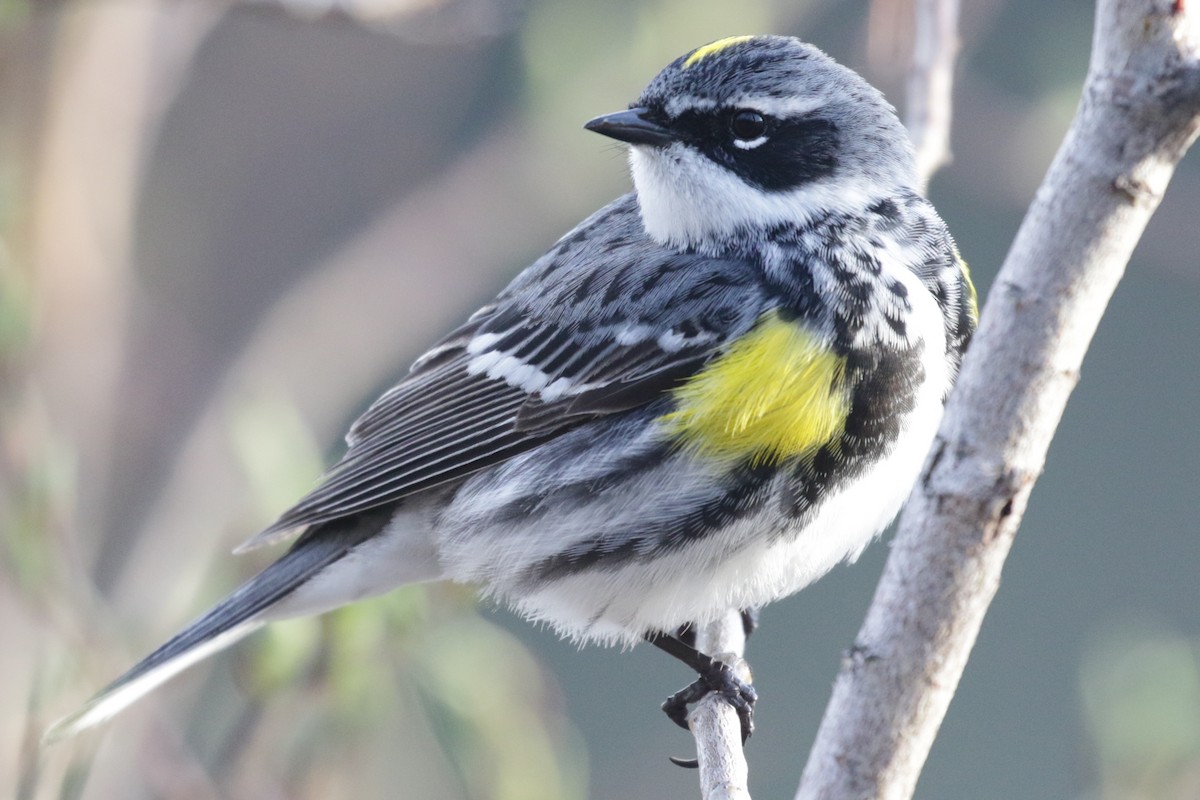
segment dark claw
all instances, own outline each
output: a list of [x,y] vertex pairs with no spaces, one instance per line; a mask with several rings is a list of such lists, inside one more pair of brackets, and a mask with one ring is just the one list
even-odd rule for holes
[[698,701],[714,689],[701,677],[683,689],[667,698],[660,707],[674,723],[685,730],[690,730],[688,723],[688,713],[690,705]]
[[743,745],[752,734],[754,729],[753,716],[754,705],[757,700],[757,693],[753,686],[738,678],[729,666],[721,662],[714,662],[720,664],[717,674],[719,683],[715,685],[710,683],[711,689],[720,693],[723,697],[737,712],[741,724]]
[[699,763],[697,759],[688,759],[672,756],[668,756],[669,760],[674,764],[682,768],[689,769],[699,769]]

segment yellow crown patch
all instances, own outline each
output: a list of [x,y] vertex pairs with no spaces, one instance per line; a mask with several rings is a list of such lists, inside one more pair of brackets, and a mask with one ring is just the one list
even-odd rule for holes
[[683,64],[684,68],[690,67],[707,57],[739,43],[751,40],[756,37],[750,35],[741,35],[721,39],[700,47],[693,51],[688,57]]

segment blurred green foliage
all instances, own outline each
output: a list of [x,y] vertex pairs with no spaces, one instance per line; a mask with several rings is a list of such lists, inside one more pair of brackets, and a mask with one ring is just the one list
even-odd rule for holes
[[1098,795],[1105,800],[1121,798],[1188,799],[1200,795],[1200,642],[1148,623],[1119,623],[1101,633],[1086,651],[1080,674],[1080,694],[1085,724],[1098,761]]
[[322,449],[317,443],[310,428],[305,425],[294,405],[279,395],[263,391],[235,403],[229,414],[229,432],[233,446],[248,483],[248,492],[264,518],[286,507],[313,486],[323,470]]
[[468,796],[501,800],[548,800],[586,796],[586,781],[580,744],[569,731],[548,729],[543,719],[547,678],[542,668],[515,639],[477,618],[464,617],[429,630],[423,639],[420,658],[413,666],[423,702],[431,718],[435,732],[452,758]]

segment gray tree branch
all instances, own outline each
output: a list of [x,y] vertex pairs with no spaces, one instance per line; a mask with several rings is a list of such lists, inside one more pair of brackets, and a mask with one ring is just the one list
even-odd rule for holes
[[994,286],[935,445],[902,518],[889,560],[864,625],[844,661],[796,798],[910,798],[997,586],[1002,566],[1093,333],[1138,240],[1161,199],[1176,166],[1200,130],[1200,14],[1183,0],[1099,0],[1090,67],[1075,119],[1019,231]]

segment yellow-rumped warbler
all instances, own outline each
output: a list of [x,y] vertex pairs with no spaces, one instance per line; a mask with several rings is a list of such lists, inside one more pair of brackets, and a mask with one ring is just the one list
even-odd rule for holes
[[715,687],[740,708],[747,731],[753,694],[678,637],[685,625],[710,622],[730,609],[751,609],[799,590],[845,559],[852,560],[895,515],[918,474],[976,319],[974,291],[946,226],[917,189],[911,145],[893,110],[874,87],[815,48],[790,37],[742,36],[706,44],[666,66],[630,109],[591,120],[586,128],[629,144],[635,189],[580,223],[488,304],[419,359],[405,378],[373,404],[349,431],[347,452],[317,487],[242,549],[269,544],[301,531],[285,554],[47,733],[57,739],[109,717],[177,672],[272,620],[317,613],[409,583],[444,579],[468,583],[574,639],[630,644],[644,637],[698,669],[702,679],[678,697],[670,712],[680,722],[690,700]]

